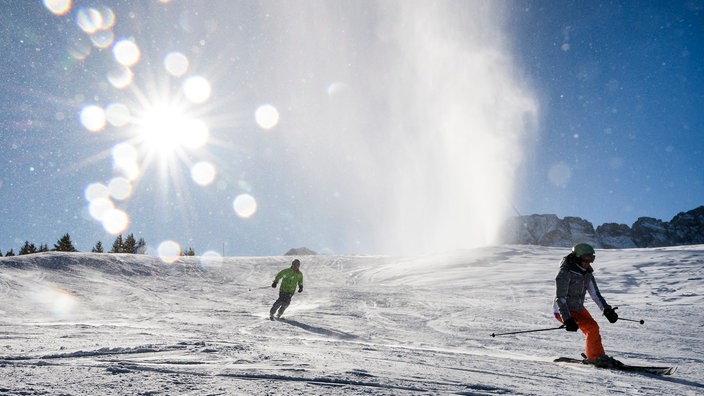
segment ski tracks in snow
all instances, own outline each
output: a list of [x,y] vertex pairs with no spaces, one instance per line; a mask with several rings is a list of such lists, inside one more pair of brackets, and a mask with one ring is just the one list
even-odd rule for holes
[[[562,332],[492,339],[488,335],[496,330],[552,325],[547,309],[555,268],[544,263],[557,254],[555,249],[505,247],[443,257],[413,258],[320,256],[303,258],[305,291],[295,295],[283,321],[270,322],[267,313],[278,292],[268,286],[276,272],[290,263],[290,257],[225,259],[219,268],[201,269],[193,258],[168,266],[138,258],[141,262],[129,263],[130,256],[115,258],[89,255],[94,264],[79,263],[69,271],[53,255],[49,267],[12,267],[2,272],[0,291],[7,299],[0,335],[0,393],[129,394],[252,394],[303,393],[311,395],[348,394],[384,395],[445,393],[483,395],[510,394],[563,394],[566,385],[586,393],[662,394],[665,389],[685,395],[701,392],[698,354],[683,347],[700,349],[696,333],[686,333],[685,322],[676,324],[684,335],[662,343],[669,349],[662,359],[680,359],[682,377],[666,383],[659,379],[562,366],[549,361],[560,354],[580,353],[583,341]],[[76,304],[61,317],[47,309],[52,306],[24,298],[32,287],[49,284],[71,295]],[[615,259],[628,276],[617,294],[609,276],[601,287],[621,299],[629,298],[628,289],[642,291],[639,269]],[[608,349],[620,340],[643,338],[639,327],[605,325],[603,337]],[[655,353],[651,347],[630,343],[621,347],[627,358],[649,360]],[[697,298],[681,292],[679,303],[660,300],[682,318],[692,318],[685,303]],[[655,291],[667,284],[668,268],[655,266],[664,280],[649,278]],[[649,335],[666,336],[665,325],[649,322]],[[701,284],[687,274],[687,289]]]

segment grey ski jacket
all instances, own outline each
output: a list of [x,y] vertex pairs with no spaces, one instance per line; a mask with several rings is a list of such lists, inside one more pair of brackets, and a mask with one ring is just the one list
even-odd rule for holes
[[563,258],[560,268],[556,277],[556,295],[553,306],[555,314],[559,314],[564,321],[571,317],[570,312],[577,312],[584,309],[584,303],[586,292],[588,291],[592,300],[595,302],[601,311],[610,307],[600,293],[593,275],[593,269],[584,269],[578,265],[576,257],[571,254]]

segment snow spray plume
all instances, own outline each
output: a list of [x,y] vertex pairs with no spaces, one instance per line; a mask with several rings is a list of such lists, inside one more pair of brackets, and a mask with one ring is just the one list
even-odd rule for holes
[[291,183],[291,198],[300,199],[298,215],[315,223],[305,230],[318,244],[335,250],[392,253],[422,253],[484,245],[492,242],[504,217],[510,212],[516,174],[530,148],[538,107],[514,69],[505,36],[500,5],[492,1],[475,1],[469,6],[461,2],[398,1],[394,2],[359,1],[353,2],[311,2],[279,3],[276,10],[268,13],[267,27],[281,29],[277,51],[261,60],[283,66],[270,81],[289,95],[280,99],[282,111],[280,130],[292,168],[297,168],[302,176]]

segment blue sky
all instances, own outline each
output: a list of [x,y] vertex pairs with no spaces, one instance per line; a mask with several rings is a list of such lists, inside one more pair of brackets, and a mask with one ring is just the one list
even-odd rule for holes
[[[597,225],[606,222],[632,223],[640,216],[654,217],[667,221],[679,212],[697,208],[704,200],[703,114],[699,109],[704,98],[704,24],[701,2],[613,2],[568,2],[566,6],[557,8],[546,2],[530,2],[530,10],[513,18],[517,24],[529,30],[517,44],[522,57],[521,63],[534,81],[541,97],[540,147],[528,175],[523,211],[582,216]],[[571,175],[565,186],[556,188],[560,183],[545,183],[545,169],[563,162]]]
[[52,246],[67,231],[80,251],[89,251],[98,240],[109,247],[117,234],[136,234],[156,250],[165,242],[228,255],[278,255],[295,246],[340,253],[396,253],[457,248],[482,243],[515,208],[522,214],[545,213],[583,217],[596,226],[609,221],[631,225],[642,215],[669,221],[675,214],[704,205],[704,113],[704,1],[661,2],[372,2],[263,2],[121,1],[73,1],[67,9],[58,1],[5,1],[0,19],[1,92],[0,135],[0,251],[18,250],[25,241]]

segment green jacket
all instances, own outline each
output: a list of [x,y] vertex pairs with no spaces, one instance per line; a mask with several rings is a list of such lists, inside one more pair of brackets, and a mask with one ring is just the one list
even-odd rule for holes
[[291,294],[295,293],[297,286],[302,288],[303,284],[303,274],[299,271],[295,271],[291,268],[286,268],[277,274],[274,281],[278,283],[279,280],[281,280],[280,290]]

